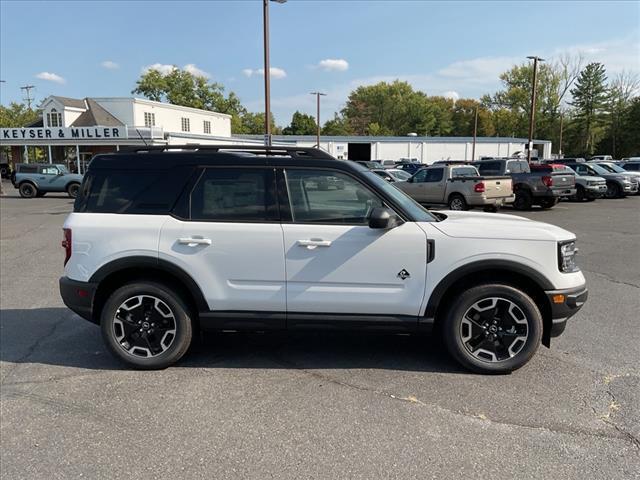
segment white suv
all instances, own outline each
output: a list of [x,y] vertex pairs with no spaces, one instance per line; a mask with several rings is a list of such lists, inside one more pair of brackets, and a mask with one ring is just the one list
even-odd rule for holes
[[64,226],[65,276],[59,282],[65,305],[84,318],[100,325],[106,344],[115,356],[134,367],[145,369],[164,368],[179,360],[189,347],[195,330],[249,330],[341,328],[361,331],[416,332],[437,329],[452,355],[467,368],[482,373],[505,373],[521,367],[534,355],[540,343],[549,346],[551,337],[559,335],[588,297],[584,277],[575,264],[575,235],[560,228],[514,216],[461,212],[430,213],[383,179],[354,162],[338,160],[318,150],[281,147],[199,147],[144,148],[144,150],[95,156],[86,174],[76,203]]

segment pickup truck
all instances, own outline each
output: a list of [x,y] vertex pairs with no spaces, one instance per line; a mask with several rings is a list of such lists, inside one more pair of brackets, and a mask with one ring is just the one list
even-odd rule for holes
[[420,170],[405,182],[396,182],[394,185],[420,203],[433,205],[446,204],[450,210],[467,210],[474,207],[484,207],[486,211],[496,211],[500,206],[514,201],[511,178],[507,176],[496,176],[488,177],[480,175],[474,166],[457,163],[439,163]]
[[481,160],[474,163],[482,175],[507,175],[511,177],[515,196],[513,207],[518,210],[528,210],[533,205],[538,205],[545,209],[549,209],[555,206],[561,198],[567,198],[576,195],[575,175],[568,175],[558,172],[532,172],[527,161],[523,159],[510,159],[491,159]]
[[28,164],[16,164],[16,169],[12,176],[12,183],[22,197],[27,198],[41,197],[50,192],[66,192],[70,198],[76,198],[83,178],[82,175],[70,173],[64,164]]
[[550,160],[545,163],[538,165],[530,165],[531,170],[537,172],[545,172],[549,173],[556,172],[571,175],[575,175],[576,195],[570,199],[578,202],[586,201],[593,201],[604,196],[607,190],[606,180],[602,177],[582,174],[578,173],[567,165],[555,163],[555,160]]

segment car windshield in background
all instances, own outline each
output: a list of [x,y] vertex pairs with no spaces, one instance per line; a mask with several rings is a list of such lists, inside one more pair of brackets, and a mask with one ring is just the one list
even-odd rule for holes
[[69,173],[69,172],[66,166],[62,165],[57,165],[57,167],[60,172],[61,173],[65,174]]
[[614,173],[627,173],[627,171],[619,166],[612,163],[599,163],[598,165]]
[[597,164],[590,164],[590,168],[591,166],[593,170],[600,175],[607,175],[611,173],[613,173]]
[[390,171],[390,175],[397,179],[397,180],[404,181],[411,177],[412,175],[402,170],[395,170],[391,172]]
[[415,221],[433,222],[440,220],[427,211],[427,210],[408,196],[373,172],[365,173],[372,182],[396,202],[399,204],[413,216]]

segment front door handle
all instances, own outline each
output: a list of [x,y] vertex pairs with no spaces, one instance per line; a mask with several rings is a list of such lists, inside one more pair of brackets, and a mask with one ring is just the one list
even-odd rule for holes
[[190,247],[194,247],[200,245],[211,245],[212,243],[211,239],[207,238],[196,238],[189,237],[185,238],[179,238],[177,243],[181,244],[186,245]]
[[330,247],[332,243],[331,241],[318,239],[311,239],[307,240],[298,240],[298,246],[305,247],[310,250],[314,249],[318,247]]

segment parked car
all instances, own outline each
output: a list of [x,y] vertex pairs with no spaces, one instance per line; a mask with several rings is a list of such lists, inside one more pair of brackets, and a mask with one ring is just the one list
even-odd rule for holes
[[545,209],[553,208],[558,202],[560,198],[568,198],[576,194],[575,181],[575,176],[555,172],[548,174],[541,172],[532,172],[527,161],[523,159],[487,159],[474,162],[481,175],[511,175],[515,195],[514,208],[520,210],[528,210],[533,205],[539,205]]
[[83,178],[83,176],[78,174],[73,174],[68,171],[65,165],[59,164],[32,164],[20,163],[15,165],[15,170],[12,175],[12,183],[22,197],[27,198],[40,197],[45,195],[50,192],[66,192],[70,198],[76,198]]
[[396,164],[397,162],[393,160],[387,160],[379,160],[378,161],[382,166],[382,168],[396,168]]
[[5,163],[3,162],[1,163],[0,164],[0,178],[7,178],[7,179],[11,177],[11,168],[9,163]]
[[575,175],[576,192],[575,196],[569,198],[573,201],[593,201],[604,196],[606,192],[607,188],[605,179],[601,177],[584,175],[580,175],[572,169],[566,165],[554,163],[551,159],[548,163],[530,166],[531,170],[537,172],[545,172],[549,173],[554,172]]
[[590,158],[590,161],[594,161],[598,162],[602,161],[607,162],[611,162],[613,161],[613,157],[610,155],[595,155]]
[[405,181],[411,178],[411,174],[410,174],[405,171],[398,169],[372,169],[372,171],[384,179],[390,182],[394,182]]
[[495,176],[491,177],[481,176],[475,166],[455,164],[437,164],[422,169],[405,182],[396,183],[395,186],[406,193],[418,202],[433,205],[448,205],[450,210],[467,210],[474,207],[483,207],[489,211],[495,211],[505,204],[512,203],[515,199],[512,188],[512,182],[510,176]]
[[637,184],[633,183],[627,171],[625,174],[611,172],[594,163],[580,162],[572,162],[563,158],[562,164],[567,165],[579,175],[599,176],[605,179],[607,187],[605,198],[618,198],[637,193],[638,189]]
[[371,169],[382,168],[382,166],[379,162],[375,161],[353,160],[357,163],[365,167],[366,168]]
[[640,194],[640,172],[632,171],[626,169],[612,162],[588,162],[591,163],[596,164],[612,173],[622,174],[629,175],[631,181],[636,184],[636,194]]
[[[198,330],[264,330],[336,328],[410,333],[433,330],[440,332],[449,351],[465,367],[481,373],[505,373],[521,367],[533,357],[540,343],[549,347],[551,338],[563,332],[569,318],[581,308],[588,296],[584,277],[576,263],[576,235],[559,227],[513,216],[465,212],[429,212],[379,176],[314,148],[274,147],[246,156],[240,146],[182,146],[97,155],[90,164],[72,213],[66,219],[63,230],[64,274],[59,283],[63,303],[83,318],[99,325],[108,350],[127,365],[141,369],[166,368],[182,358]],[[343,179],[345,190],[318,191],[308,187],[323,175]]]
[[626,161],[621,163],[620,166],[627,171],[632,172],[640,172],[640,159],[636,160],[631,159],[631,160]]
[[396,170],[397,169],[403,170],[411,175],[415,174],[416,172],[425,166],[424,164],[420,163],[400,163],[395,166]]

